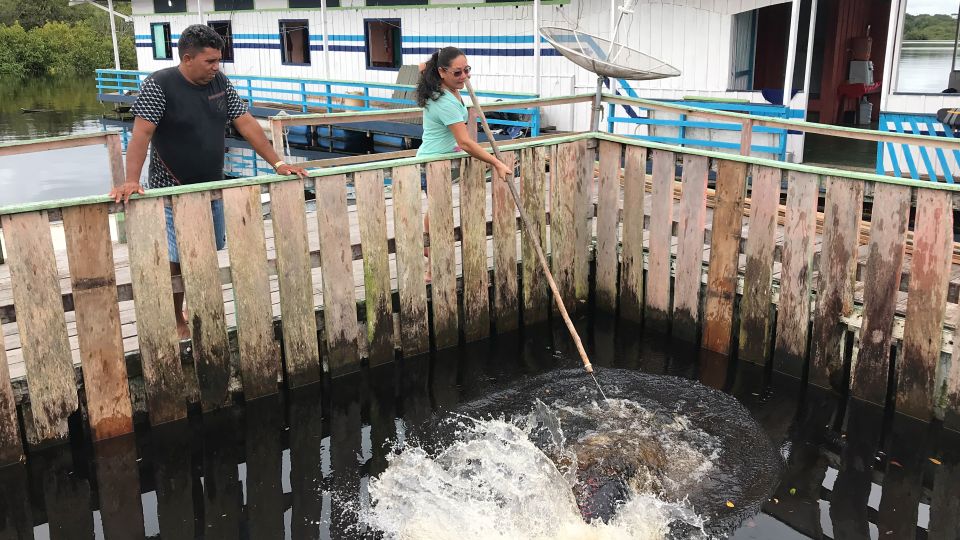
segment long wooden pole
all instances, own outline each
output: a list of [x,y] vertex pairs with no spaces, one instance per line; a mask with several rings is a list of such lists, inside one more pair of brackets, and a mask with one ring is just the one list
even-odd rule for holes
[[[546,277],[559,311],[574,342],[585,369],[587,373],[593,375],[593,368],[579,336],[569,316],[551,272],[537,234],[529,223],[511,174],[509,178],[505,179],[518,210],[524,228],[531,240],[536,252],[538,259]],[[489,143],[497,159],[503,161],[501,153],[488,124],[484,113],[475,94],[469,79],[465,83],[473,105],[476,109]]]

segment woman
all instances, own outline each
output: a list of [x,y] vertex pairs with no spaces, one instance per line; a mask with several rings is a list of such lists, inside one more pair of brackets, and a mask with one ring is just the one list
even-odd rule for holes
[[446,47],[434,53],[428,61],[422,65],[421,74],[415,92],[417,104],[424,108],[422,143],[417,152],[418,157],[444,154],[462,150],[472,156],[491,165],[497,178],[503,178],[512,172],[507,166],[482,148],[469,134],[467,124],[468,112],[460,93],[470,75],[471,69],[464,54],[457,47]]
[[[422,142],[417,153],[417,157],[446,154],[462,150],[472,156],[491,165],[496,179],[502,179],[512,173],[509,167],[481,147],[471,136],[467,123],[471,118],[460,94],[471,71],[465,55],[457,47],[446,47],[434,53],[426,63],[420,65],[421,74],[415,92],[417,104],[424,108]],[[424,229],[429,234],[429,216],[424,217]],[[429,282],[431,275],[430,266],[428,261],[425,278]],[[429,258],[429,248],[424,248],[424,255]],[[426,181],[424,176],[421,184],[426,188]]]

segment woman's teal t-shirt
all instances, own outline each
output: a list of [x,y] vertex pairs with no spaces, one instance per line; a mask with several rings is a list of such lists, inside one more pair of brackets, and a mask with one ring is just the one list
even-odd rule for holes
[[423,132],[422,143],[417,152],[417,156],[422,156],[442,154],[454,152],[457,145],[456,140],[448,126],[457,123],[465,123],[468,118],[468,112],[466,106],[455,96],[450,92],[443,90],[437,100],[428,100],[424,108],[423,119]]

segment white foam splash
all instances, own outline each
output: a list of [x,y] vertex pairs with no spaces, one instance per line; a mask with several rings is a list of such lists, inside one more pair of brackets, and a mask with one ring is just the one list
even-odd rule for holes
[[[433,457],[421,448],[411,446],[390,457],[389,466],[383,474],[370,482],[371,506],[360,519],[390,539],[542,539],[579,540],[662,539],[668,533],[670,521],[681,520],[701,530],[704,523],[684,501],[670,502],[632,488],[629,496],[607,523],[597,519],[587,524],[582,518],[571,488],[576,475],[559,470],[552,460],[531,441],[531,431],[544,428],[544,422],[536,422],[537,412],[527,417],[509,421],[502,419],[481,420],[464,419],[458,440]],[[604,412],[613,416],[636,415],[641,410],[621,403]],[[563,445],[564,439],[558,425],[548,426],[555,441]],[[710,462],[710,457],[690,449],[699,456],[699,463]],[[567,408],[566,412],[580,414],[582,409]],[[668,450],[672,453],[682,445],[678,443]],[[677,430],[684,429],[682,420],[678,420]]]

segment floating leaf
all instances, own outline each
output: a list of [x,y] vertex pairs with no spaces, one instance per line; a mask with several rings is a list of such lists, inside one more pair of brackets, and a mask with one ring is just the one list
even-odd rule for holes
[[772,500],[774,504],[779,504],[779,499],[777,498],[773,498]]
[[890,464],[899,468],[903,468],[903,465],[896,460],[895,459],[891,459],[889,462]]
[[790,488],[789,490],[789,494],[792,495],[796,495],[797,491],[797,489],[795,488]]
[[726,504],[726,506],[730,508],[734,508],[735,506],[735,504],[731,501],[727,500],[725,504]]
[[931,457],[930,456],[929,461],[935,465],[941,465],[941,461],[935,458]]

